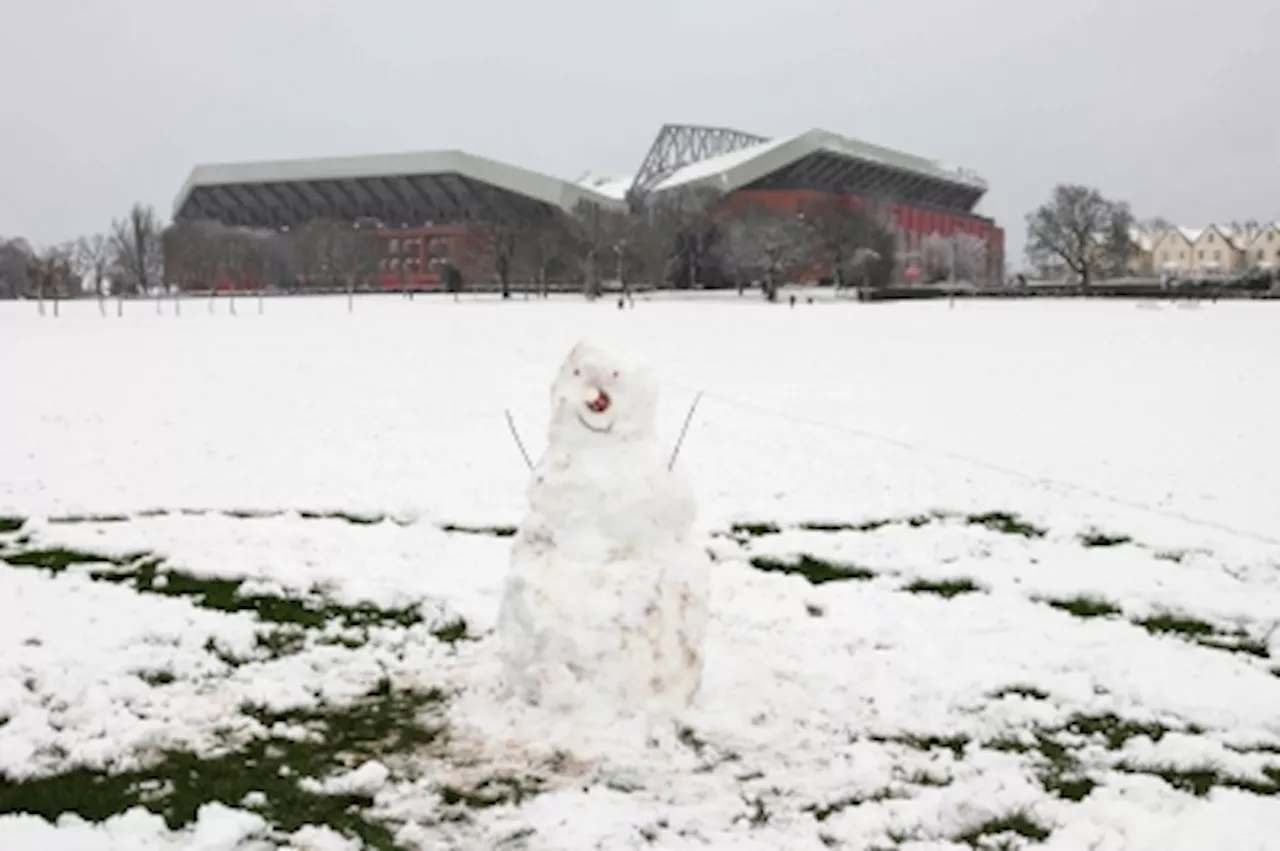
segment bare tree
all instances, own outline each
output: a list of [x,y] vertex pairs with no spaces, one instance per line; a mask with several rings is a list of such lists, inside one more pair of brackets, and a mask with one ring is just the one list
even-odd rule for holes
[[920,265],[923,283],[935,283],[948,280],[952,276],[954,247],[950,238],[935,232],[924,235],[920,241]]
[[778,211],[759,205],[749,205],[739,209],[727,226],[723,247],[729,265],[738,271],[758,275],[762,281],[764,297],[769,301],[776,301],[779,286],[813,259],[814,248],[810,232],[797,215]]
[[520,248],[519,265],[537,284],[539,296],[545,299],[548,294],[550,269],[563,262],[566,256],[573,253],[573,237],[563,215],[556,213],[528,225],[524,234],[518,243]]
[[[235,297],[237,291],[243,289],[247,281],[255,270],[255,259],[252,255],[254,247],[252,238],[237,229],[227,228],[216,239],[220,261],[219,265],[228,288],[228,310],[233,316],[237,313]],[[210,305],[216,296],[217,286],[211,290]]]
[[27,277],[35,286],[40,314],[45,315],[45,299],[51,300],[54,317],[60,316],[59,301],[75,294],[78,278],[74,270],[72,250],[68,245],[50,246],[29,258]]
[[[620,260],[627,252],[637,261],[640,272],[651,287],[660,288],[666,286],[680,269],[681,260],[682,212],[676,202],[665,202],[660,198],[652,201],[649,205],[634,212],[628,221],[627,230],[621,242],[619,254]],[[630,294],[624,283],[624,295]]]
[[106,313],[105,302],[107,281],[112,259],[112,240],[105,234],[95,234],[79,238],[75,244],[73,258],[78,273],[90,281],[98,302],[100,312],[104,317]]
[[527,236],[527,227],[513,216],[500,213],[484,224],[476,234],[472,247],[479,265],[495,277],[503,299],[509,299],[511,294],[511,276],[524,240]]
[[988,283],[988,246],[986,240],[976,235],[962,232],[953,235],[953,274],[958,279],[978,283]]
[[576,248],[575,253],[583,275],[584,294],[590,299],[599,297],[602,291],[600,271],[601,266],[625,237],[627,226],[626,216],[606,209],[597,203],[584,199],[575,206],[569,221]]
[[1057,257],[1078,276],[1082,285],[1087,287],[1094,278],[1124,269],[1131,250],[1131,229],[1133,218],[1127,204],[1106,199],[1095,189],[1078,185],[1058,185],[1049,202],[1027,215],[1027,252],[1030,257]]
[[800,209],[802,220],[811,233],[814,248],[830,266],[837,292],[845,286],[850,275],[873,276],[875,262],[887,256],[892,264],[892,240],[883,222],[879,220],[873,205],[861,206],[849,198],[828,195],[803,203]]
[[[163,255],[161,243],[161,223],[153,207],[136,203],[126,217],[113,223],[112,230],[114,283],[119,289],[118,313],[122,313],[123,307],[122,299],[125,294],[145,296],[161,283],[163,278]],[[157,300],[157,311],[161,304]]]
[[677,245],[678,261],[683,267],[676,286],[690,289],[697,285],[699,274],[708,257],[712,237],[717,225],[716,216],[724,193],[712,187],[690,186],[666,191],[651,199],[650,205],[657,210],[659,218],[673,231]]
[[0,298],[17,298],[27,295],[29,288],[29,263],[34,254],[30,245],[23,239],[0,239]]

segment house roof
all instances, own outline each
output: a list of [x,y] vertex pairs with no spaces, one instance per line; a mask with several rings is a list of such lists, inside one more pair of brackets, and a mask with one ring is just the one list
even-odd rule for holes
[[395,176],[407,177],[440,174],[458,174],[568,211],[585,198],[609,207],[618,206],[617,200],[590,187],[459,150],[438,150],[374,155],[199,165],[193,169],[175,199],[173,211],[177,215],[195,188],[252,184],[304,183],[310,181],[354,180]]

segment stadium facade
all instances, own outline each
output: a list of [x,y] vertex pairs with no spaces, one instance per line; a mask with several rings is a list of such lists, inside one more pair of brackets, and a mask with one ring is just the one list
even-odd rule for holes
[[972,235],[985,247],[982,264],[987,281],[999,281],[1004,265],[1004,233],[992,220],[973,212],[987,191],[987,183],[974,172],[818,129],[775,140],[727,128],[667,124],[661,129],[637,172],[620,180],[588,176],[572,182],[458,150],[366,156],[196,166],[177,195],[172,212],[175,224],[210,221],[237,227],[283,231],[319,218],[359,224],[376,232],[383,254],[378,281],[382,286],[439,286],[441,262],[467,255],[468,241],[489,222],[525,220],[571,212],[584,200],[621,213],[665,192],[690,187],[711,187],[723,194],[726,209],[747,200],[781,211],[799,212],[807,201],[820,196],[843,196],[855,203],[873,198],[884,210],[897,241],[899,278],[912,281],[924,243],[932,236]]

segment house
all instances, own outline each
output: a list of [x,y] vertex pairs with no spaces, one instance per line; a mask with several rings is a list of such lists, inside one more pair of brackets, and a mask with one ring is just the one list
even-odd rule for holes
[[1246,268],[1257,269],[1280,269],[1280,222],[1270,222],[1255,230],[1244,249],[1246,257]]
[[1194,267],[1194,245],[1203,233],[1197,229],[1178,227],[1169,227],[1154,242],[1152,249],[1153,270],[1156,275],[1178,277],[1190,275]]
[[1127,274],[1134,277],[1150,277],[1156,274],[1154,270],[1154,256],[1153,252],[1157,241],[1162,234],[1142,226],[1135,226],[1130,229],[1130,245],[1129,254],[1125,266]]
[[1244,246],[1240,244],[1242,239],[1238,231],[1231,227],[1212,224],[1202,230],[1193,242],[1192,247],[1194,252],[1192,268],[1195,273],[1209,276],[1237,274],[1246,268]]

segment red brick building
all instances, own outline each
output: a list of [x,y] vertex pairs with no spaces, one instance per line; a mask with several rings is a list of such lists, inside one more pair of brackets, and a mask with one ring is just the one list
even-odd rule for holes
[[727,204],[749,200],[774,208],[799,212],[805,201],[821,195],[849,197],[853,202],[872,201],[888,211],[897,240],[899,277],[912,280],[925,242],[967,234],[983,248],[979,283],[999,282],[1004,266],[1004,233],[993,221],[974,212],[988,185],[972,172],[817,129],[774,140],[726,128],[668,125],[662,128],[637,172],[623,179],[568,181],[460,151],[451,151],[203,166],[196,167],[174,202],[174,222],[209,220],[235,226],[287,231],[317,217],[362,224],[375,232],[384,250],[378,280],[382,286],[434,287],[440,285],[442,263],[457,263],[471,253],[472,240],[488,220],[531,218],[569,212],[583,199],[619,212],[680,187],[710,186],[725,194]]

